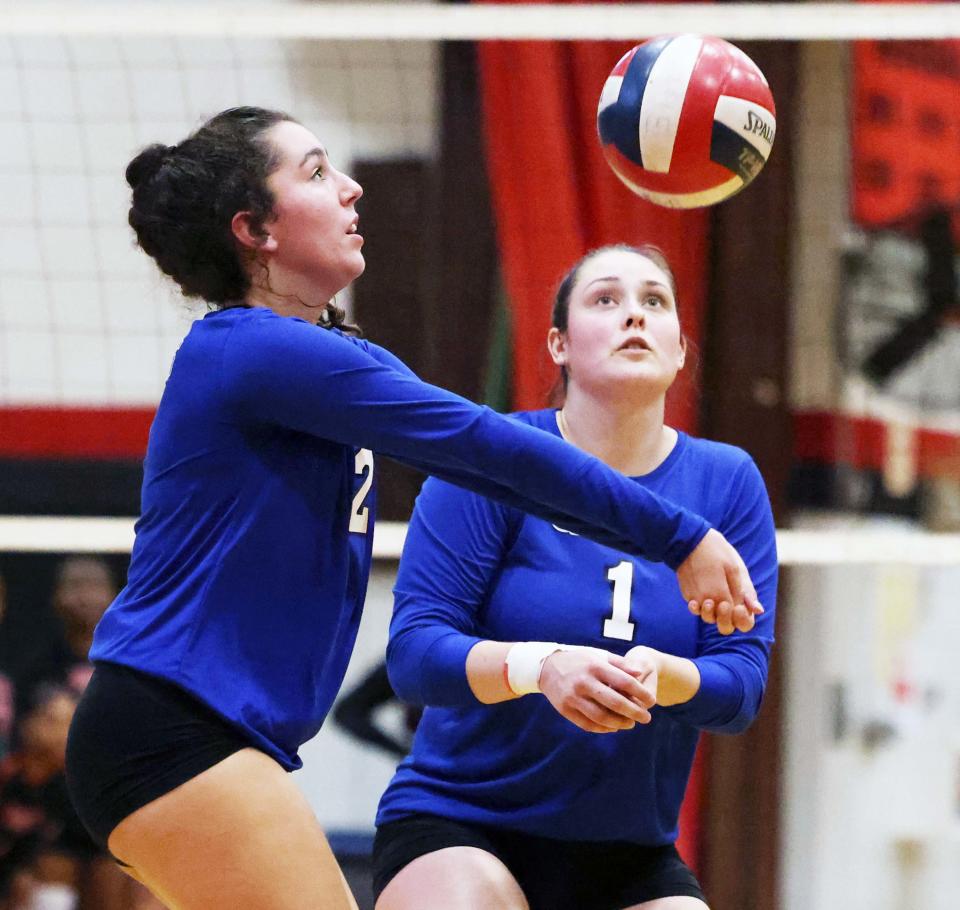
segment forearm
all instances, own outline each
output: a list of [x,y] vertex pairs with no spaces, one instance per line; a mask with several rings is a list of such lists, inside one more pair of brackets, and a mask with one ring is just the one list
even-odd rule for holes
[[442,624],[425,624],[416,628],[408,628],[396,634],[392,632],[387,648],[387,664],[390,680],[398,697],[409,705],[464,706],[474,703],[475,696],[468,683],[465,671],[466,656],[479,639]]
[[741,654],[709,654],[694,659],[701,681],[697,693],[688,701],[666,708],[676,720],[710,732],[731,734],[741,732],[749,726],[758,711],[762,697],[766,675],[765,666]]
[[[458,434],[434,435],[432,448],[412,454],[383,446],[373,449],[439,478],[531,514],[603,544],[677,568],[705,537],[711,527],[704,519],[664,499],[630,479],[611,471],[607,466],[545,432],[488,411]],[[446,459],[446,447],[461,449],[456,460]]]
[[485,640],[478,642],[469,652],[466,662],[466,670],[467,680],[477,700],[485,704],[493,704],[513,699],[518,697],[507,685],[504,669],[507,655],[512,643]]
[[654,662],[657,668],[658,681],[656,704],[665,707],[685,703],[691,700],[700,689],[701,679],[699,671],[695,663],[691,660],[666,653],[644,646],[633,650],[645,652]]

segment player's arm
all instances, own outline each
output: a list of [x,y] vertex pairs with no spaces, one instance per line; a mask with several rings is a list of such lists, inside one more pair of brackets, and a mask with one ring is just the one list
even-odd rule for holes
[[563,520],[566,528],[677,568],[711,529],[702,518],[661,498],[556,437],[507,418],[379,361],[358,342],[299,321],[267,314],[259,322],[236,324],[225,352],[223,375],[238,418],[276,423],[343,444],[367,448],[553,521]]
[[380,363],[412,378],[419,379],[416,373],[405,363],[389,350],[365,339],[359,339],[358,344]]
[[687,599],[750,602],[756,599],[752,584],[735,550],[700,517],[661,498],[556,437],[503,417],[383,363],[352,341],[293,319],[275,318],[235,327],[224,352],[223,386],[239,418],[277,423],[328,439],[373,450],[555,522],[601,542],[676,568]]
[[638,646],[628,651],[624,657],[629,671],[636,673],[649,673],[651,665],[657,681],[656,694],[656,704],[662,707],[666,707],[689,702],[699,691],[701,683],[700,673],[695,661],[687,658],[680,657],[646,646]]
[[659,703],[672,706],[667,709],[674,718],[713,732],[736,733],[746,729],[758,713],[766,684],[775,623],[778,567],[774,523],[763,480],[754,463],[745,457],[731,486],[731,501],[722,524],[723,531],[744,557],[767,609],[750,632],[724,635],[717,626],[702,624],[699,629],[698,654],[692,661],[665,654],[656,659],[667,668],[666,684],[661,676]]

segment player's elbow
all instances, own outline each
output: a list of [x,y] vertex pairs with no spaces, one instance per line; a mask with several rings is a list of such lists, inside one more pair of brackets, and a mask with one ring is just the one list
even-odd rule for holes
[[740,734],[748,730],[758,715],[762,700],[762,692],[757,694],[745,696],[736,710],[730,717],[725,719],[720,723],[710,727],[709,732],[725,735],[735,735]]
[[408,704],[420,706],[424,704],[422,693],[422,681],[420,677],[423,664],[419,656],[413,653],[413,649],[402,634],[389,640],[386,651],[386,665],[389,682],[399,700]]
[[739,713],[731,720],[719,725],[709,727],[708,732],[721,735],[736,735],[745,732],[752,725],[755,715],[743,713]]

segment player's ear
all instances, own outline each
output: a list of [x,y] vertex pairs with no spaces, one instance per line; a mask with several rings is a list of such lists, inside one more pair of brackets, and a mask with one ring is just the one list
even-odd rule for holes
[[554,363],[559,366],[566,366],[567,358],[566,336],[557,328],[553,327],[548,331],[547,344],[549,353]]
[[678,363],[677,367],[678,371],[684,368],[687,352],[687,339],[685,335],[681,334],[679,348]]
[[243,247],[253,251],[274,252],[277,248],[277,241],[270,233],[266,226],[260,226],[255,229],[253,223],[253,214],[248,211],[240,211],[235,214],[231,221],[231,230],[234,236]]

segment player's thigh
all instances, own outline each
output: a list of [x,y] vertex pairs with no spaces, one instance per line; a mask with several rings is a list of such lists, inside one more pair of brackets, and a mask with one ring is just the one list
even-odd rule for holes
[[323,833],[305,798],[288,775],[276,762],[257,750],[244,748],[125,818],[110,835],[109,847],[171,910],[355,910],[356,906]]
[[644,902],[625,909],[628,910],[709,910],[709,906],[699,899],[688,896],[672,896]]
[[376,903],[376,910],[474,910],[481,907],[485,910],[529,910],[527,902],[517,882],[504,864],[489,852],[476,847],[457,846],[445,848],[417,857],[398,872],[385,888]]

